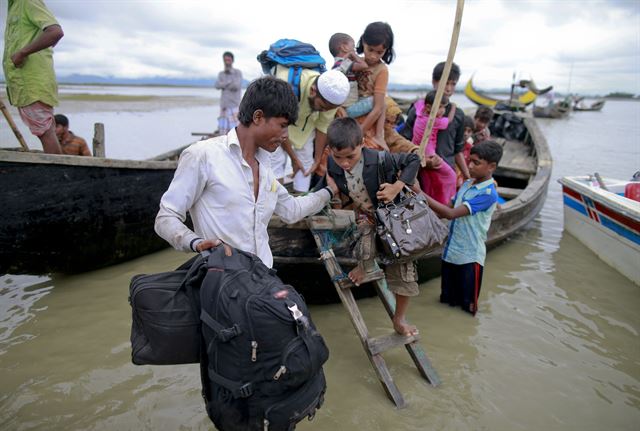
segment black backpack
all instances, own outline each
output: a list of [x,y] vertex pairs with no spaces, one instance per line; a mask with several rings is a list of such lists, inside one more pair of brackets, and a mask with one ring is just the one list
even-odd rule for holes
[[201,371],[204,397],[206,401],[207,413],[220,431],[293,430],[297,422],[307,417],[311,418],[322,404],[326,385],[322,367],[329,353],[324,341],[313,325],[304,300],[293,287],[286,285],[254,255],[234,249],[232,256],[225,256],[222,246],[213,249],[206,263],[208,271],[201,285],[199,295],[191,289],[190,293],[199,306],[202,325]]

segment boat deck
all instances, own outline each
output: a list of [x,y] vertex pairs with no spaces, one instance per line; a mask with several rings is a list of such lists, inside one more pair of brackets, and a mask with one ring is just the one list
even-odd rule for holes
[[531,153],[531,147],[520,141],[506,140],[502,138],[498,138],[494,140],[503,146],[503,155],[501,161],[500,159],[499,167],[503,170],[532,175],[534,175],[537,171],[535,158]]

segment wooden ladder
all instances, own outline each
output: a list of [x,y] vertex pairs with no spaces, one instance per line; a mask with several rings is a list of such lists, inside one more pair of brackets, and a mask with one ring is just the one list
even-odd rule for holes
[[[326,216],[316,216],[306,219],[326,269],[360,339],[364,349],[386,393],[398,408],[402,408],[406,406],[405,400],[392,378],[388,368],[382,356],[385,351],[400,346],[405,346],[420,374],[434,387],[441,383],[440,378],[431,364],[424,350],[418,343],[419,335],[405,337],[393,331],[391,334],[377,337],[370,337],[362,315],[351,290],[354,286],[340,266],[331,246],[325,239],[328,235],[323,235],[324,231],[332,231],[336,229],[346,229],[348,225],[340,226],[338,219],[329,220]],[[395,309],[395,296],[389,291],[385,278],[373,282],[378,295],[391,319]],[[353,218],[342,223],[353,223]]]

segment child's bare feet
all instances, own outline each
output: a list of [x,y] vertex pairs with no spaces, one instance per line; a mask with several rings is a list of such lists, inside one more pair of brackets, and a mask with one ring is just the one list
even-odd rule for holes
[[361,284],[366,283],[384,278],[384,272],[380,269],[370,272],[365,271],[365,269],[359,265],[349,272],[348,277],[356,286],[360,286]]
[[349,279],[357,286],[359,286],[365,274],[364,269],[359,266],[357,266],[351,270],[348,275]]
[[410,336],[417,335],[419,332],[416,326],[407,323],[405,319],[399,320],[394,317],[393,324],[394,330],[401,335],[408,337]]

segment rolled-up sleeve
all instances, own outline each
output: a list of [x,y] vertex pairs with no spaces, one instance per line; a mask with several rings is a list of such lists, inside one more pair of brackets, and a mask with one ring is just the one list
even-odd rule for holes
[[302,196],[295,197],[291,196],[284,186],[278,183],[278,200],[274,211],[285,223],[289,224],[297,222],[307,216],[318,213],[329,201],[331,196],[328,190],[324,189]]

